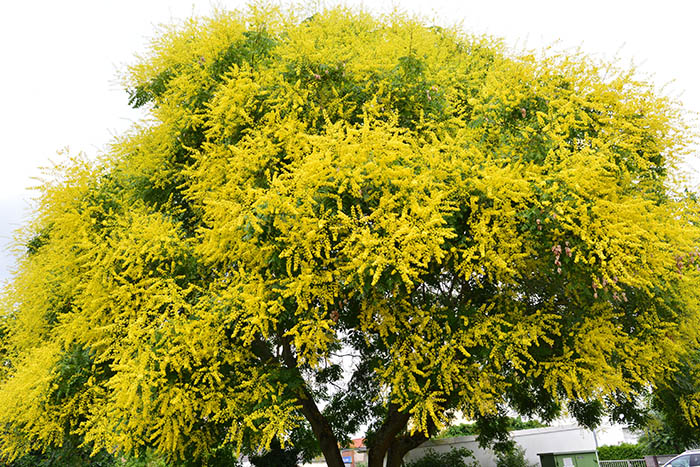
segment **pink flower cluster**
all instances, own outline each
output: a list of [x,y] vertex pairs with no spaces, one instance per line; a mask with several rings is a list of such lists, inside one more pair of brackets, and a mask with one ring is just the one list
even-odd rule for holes
[[675,259],[676,261],[676,267],[679,274],[683,272],[683,267],[689,267],[695,265],[697,271],[700,271],[700,252],[696,250],[696,251],[691,252],[684,256],[682,255],[677,255]]
[[[554,263],[557,267],[557,273],[561,274],[561,268],[562,264],[560,259],[562,254],[562,246],[559,244],[557,244],[552,246],[551,250],[555,257]],[[565,242],[564,252],[568,257],[572,257],[572,251],[570,247],[569,242]],[[538,227],[539,225],[539,218],[538,220]]]
[[[594,291],[594,298],[598,298],[598,294],[597,289],[602,288],[607,293],[609,283],[604,276],[601,281],[600,287],[594,278],[592,283],[592,287]],[[627,303],[628,299],[624,291],[618,294],[617,291],[613,291],[612,298],[616,301],[623,301]],[[617,276],[614,276],[612,280],[612,284],[617,284],[618,280]]]

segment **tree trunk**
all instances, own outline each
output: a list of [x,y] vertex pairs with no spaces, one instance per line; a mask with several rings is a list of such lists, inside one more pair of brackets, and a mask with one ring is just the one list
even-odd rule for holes
[[390,404],[387,417],[380,429],[375,433],[374,442],[369,448],[368,457],[368,467],[383,467],[384,459],[390,447],[395,440],[396,436],[405,428],[411,415],[406,412],[399,412],[396,405]]
[[344,465],[340,451],[338,441],[329,424],[318,409],[315,403],[309,396],[308,391],[304,390],[304,395],[298,399],[302,405],[302,412],[311,425],[313,432],[317,439],[328,467],[344,467]]
[[428,440],[428,438],[423,432],[418,432],[411,435],[401,436],[394,439],[394,440],[391,444],[387,454],[387,462],[386,467],[400,467],[404,457],[409,451],[417,447],[424,442]]
[[368,467],[383,467],[384,458],[386,451],[380,451],[373,448],[370,448],[368,452]]

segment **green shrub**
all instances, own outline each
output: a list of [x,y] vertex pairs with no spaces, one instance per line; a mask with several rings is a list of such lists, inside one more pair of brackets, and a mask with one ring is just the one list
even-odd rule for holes
[[537,464],[533,464],[529,463],[525,457],[525,452],[523,448],[516,445],[515,447],[507,452],[497,454],[497,458],[496,463],[497,467],[536,467]]
[[404,463],[404,467],[477,467],[480,465],[475,461],[469,461],[474,459],[473,452],[465,448],[457,449],[453,448],[448,452],[439,453],[432,449],[428,449],[424,456],[418,459]]
[[601,446],[598,450],[599,460],[615,460],[636,459],[640,459],[647,455],[658,454],[661,453],[653,453],[648,445],[641,443],[634,444],[628,443],[624,443],[617,445]]

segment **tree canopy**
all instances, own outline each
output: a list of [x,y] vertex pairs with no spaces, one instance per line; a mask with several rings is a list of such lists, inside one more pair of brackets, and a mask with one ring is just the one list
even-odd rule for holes
[[495,420],[490,438],[498,439],[507,409],[548,421],[565,405],[584,422],[596,418],[598,405],[616,410],[671,371],[689,342],[696,342],[700,288],[698,206],[694,194],[684,190],[676,168],[692,141],[680,108],[631,71],[575,53],[515,53],[492,38],[472,36],[398,13],[380,17],[361,11],[338,8],[305,15],[254,6],[243,12],[224,12],[163,29],[142,58],[123,75],[132,106],[148,108],[150,117],[115,142],[96,162],[74,157],[61,164],[42,186],[34,218],[21,235],[26,249],[3,299],[0,381],[0,450],[9,459],[77,437],[91,451],[130,454],[151,450],[176,459],[205,460],[221,445],[265,449],[311,432],[330,467],[343,466],[338,446],[354,433],[365,431],[371,467],[386,458],[393,467],[406,450],[439,431],[456,411],[478,420]]

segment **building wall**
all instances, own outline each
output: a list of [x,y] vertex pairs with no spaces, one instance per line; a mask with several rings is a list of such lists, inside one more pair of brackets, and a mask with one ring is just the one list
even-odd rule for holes
[[[591,431],[576,425],[531,429],[512,432],[512,436],[515,442],[525,450],[525,456],[529,462],[539,465],[538,453],[581,451],[590,451],[595,450],[595,441]],[[465,447],[473,452],[476,459],[481,467],[495,467],[495,457],[492,451],[479,448],[475,435],[462,437],[431,440],[412,451],[406,456],[406,461],[422,457],[427,450],[431,448],[439,452],[446,452],[453,448]],[[625,440],[622,427],[605,427],[597,430],[599,445],[608,444],[617,444]]]

